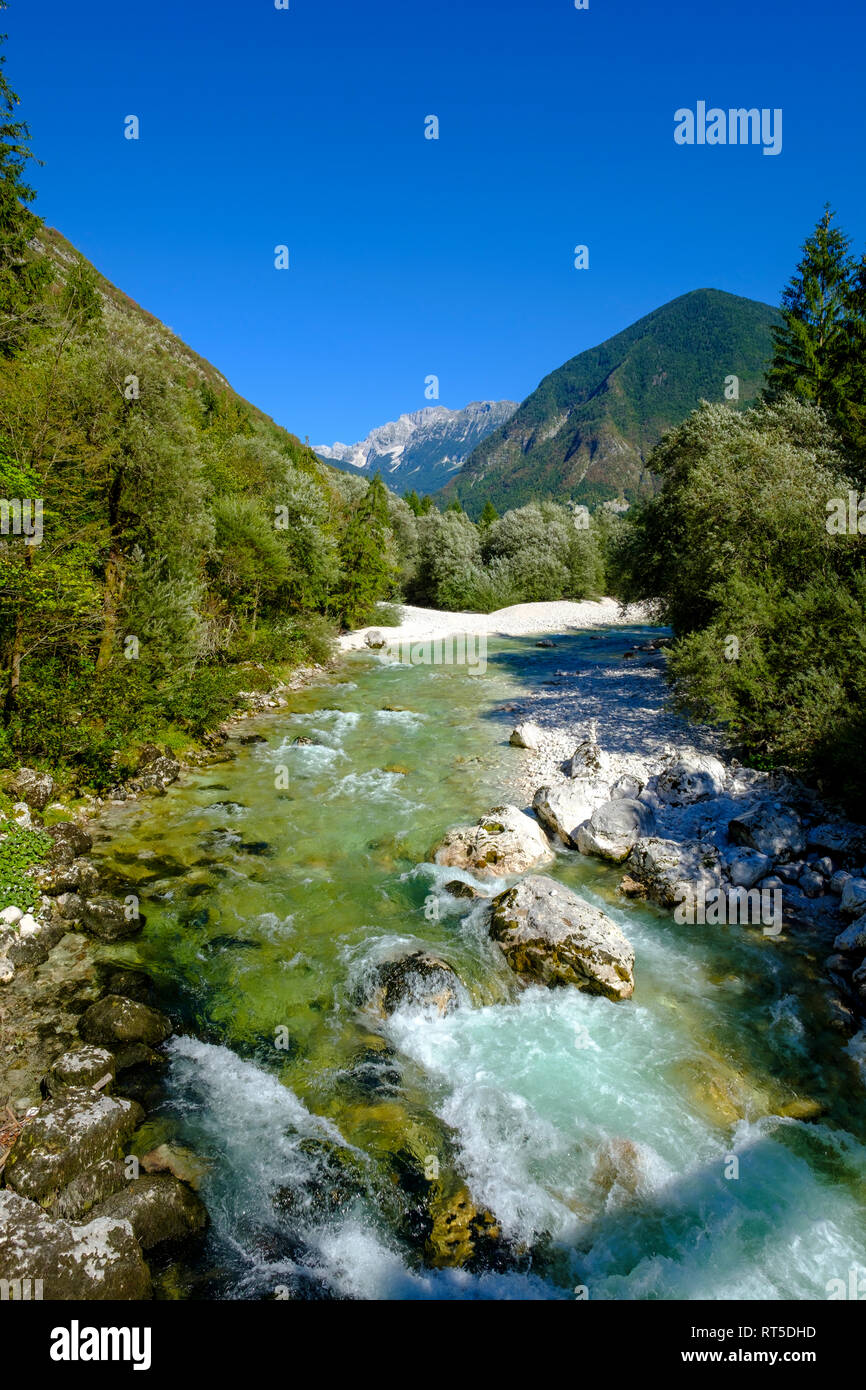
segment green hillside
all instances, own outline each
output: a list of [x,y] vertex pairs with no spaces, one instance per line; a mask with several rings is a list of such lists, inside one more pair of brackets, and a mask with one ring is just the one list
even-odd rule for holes
[[471,515],[477,515],[488,497],[500,511],[540,499],[575,500],[591,505],[617,498],[633,499],[653,492],[645,461],[664,433],[682,421],[703,400],[723,400],[727,376],[739,377],[739,406],[749,405],[759,393],[773,348],[771,330],[780,318],[771,306],[716,290],[700,289],[673,300],[595,348],[582,352],[545,378],[511,418],[473,451],[458,476],[439,494],[446,502],[457,495]]

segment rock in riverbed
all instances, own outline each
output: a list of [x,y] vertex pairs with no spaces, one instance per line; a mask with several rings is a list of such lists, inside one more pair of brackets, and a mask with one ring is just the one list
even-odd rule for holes
[[151,1293],[150,1273],[128,1222],[109,1219],[96,1219],[83,1226],[52,1219],[35,1203],[8,1189],[0,1192],[0,1278],[11,1281],[42,1280],[41,1296],[47,1300],[139,1300],[149,1298]]
[[492,878],[525,872],[529,869],[552,861],[554,856],[544,831],[536,821],[513,805],[502,805],[492,809],[485,818],[473,826],[458,826],[448,832],[434,854],[436,863],[469,871],[481,878]]
[[459,980],[453,969],[444,961],[428,952],[418,951],[394,960],[385,962],[377,967],[375,987],[370,1002],[381,1016],[388,1017],[405,1004],[434,1005],[441,1016],[450,1013],[459,1003]]
[[145,1251],[165,1242],[175,1242],[201,1232],[207,1224],[207,1215],[203,1203],[190,1188],[170,1175],[144,1176],[131,1181],[96,1208],[92,1214],[96,1218],[102,1217],[129,1222],[136,1239]]
[[570,984],[617,1001],[630,998],[634,989],[634,950],[614,920],[548,876],[531,875],[493,899],[489,934],[501,947],[512,969],[527,981],[549,985]]
[[142,1003],[119,995],[109,994],[88,1008],[80,1020],[79,1031],[85,1041],[98,1045],[117,1047],[126,1044],[143,1043],[153,1047],[169,1038],[172,1031],[171,1023],[164,1015]]
[[608,801],[595,809],[586,824],[581,825],[577,833],[577,848],[584,854],[598,857],[616,863],[622,863],[628,856],[640,837],[650,835],[655,826],[652,809],[637,799],[623,798]]
[[107,1158],[119,1157],[126,1142],[143,1117],[142,1108],[133,1102],[102,1095],[89,1089],[83,1088],[68,1091],[58,1099],[51,1098],[41,1106],[39,1112],[26,1126],[18,1138],[6,1163],[5,1178],[7,1187],[48,1207],[62,1188],[85,1169]]

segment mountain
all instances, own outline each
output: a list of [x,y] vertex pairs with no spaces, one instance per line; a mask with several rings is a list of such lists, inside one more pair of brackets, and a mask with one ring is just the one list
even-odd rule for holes
[[674,299],[598,346],[581,353],[547,376],[509,419],[474,448],[458,476],[449,480],[439,496],[444,503],[458,495],[469,514],[477,516],[488,497],[500,511],[539,499],[574,500],[590,505],[621,498],[631,501],[652,491],[652,480],[645,467],[650,452],[666,430],[681,422],[703,399],[723,401],[727,376],[739,377],[739,407],[750,404],[759,393],[773,348],[771,328],[781,321],[776,310],[765,304],[712,289],[700,289]]
[[389,488],[400,493],[412,489],[422,494],[440,490],[452,473],[460,468],[469,454],[493,431],[504,425],[518,407],[516,401],[472,402],[462,410],[454,411],[442,406],[427,407],[372,430],[364,440],[352,446],[336,443],[332,446],[316,446],[316,452],[321,458],[349,472],[366,472],[370,477],[380,470]]

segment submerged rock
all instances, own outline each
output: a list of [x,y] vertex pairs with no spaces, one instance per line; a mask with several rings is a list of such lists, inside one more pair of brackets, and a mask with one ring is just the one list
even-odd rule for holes
[[450,1013],[459,1003],[459,978],[453,968],[438,957],[422,950],[377,966],[375,987],[369,1001],[382,1017],[388,1017],[405,1004],[425,1006],[434,1005],[441,1016]]
[[498,1254],[502,1233],[495,1217],[489,1210],[477,1207],[466,1187],[461,1187],[455,1194],[435,1196],[430,1203],[429,1213],[433,1223],[426,1241],[427,1256],[434,1268],[469,1267],[489,1261]]
[[24,1196],[40,1202],[44,1206],[50,1205],[57,1193],[84,1170],[103,1159],[120,1157],[124,1145],[143,1117],[141,1108],[133,1102],[103,1095],[88,1089],[66,1091],[60,1098],[51,1098],[42,1105],[38,1113],[21,1132],[6,1163],[5,1178],[7,1186]]
[[623,932],[611,918],[550,877],[531,875],[493,899],[489,936],[499,944],[513,970],[524,979],[548,985],[573,984],[579,988],[617,1000],[630,998],[634,989],[634,951]]
[[624,797],[608,801],[594,810],[587,823],[580,827],[577,834],[577,848],[585,855],[596,856],[615,863],[622,863],[628,856],[639,838],[650,834],[654,827],[654,816],[650,807],[634,799]]
[[37,1204],[9,1190],[0,1191],[0,1278],[13,1282],[19,1280],[42,1281],[41,1296],[46,1300],[67,1300],[128,1301],[147,1299],[151,1293],[150,1273],[128,1222],[102,1218],[81,1226],[50,1218]]
[[84,1012],[79,1025],[79,1032],[85,1041],[100,1045],[114,1046],[133,1043],[143,1043],[154,1046],[166,1040],[173,1031],[170,1022],[165,1016],[141,1002],[118,995],[107,995]]
[[145,1172],[149,1174],[168,1173],[196,1190],[208,1171],[208,1164],[190,1149],[183,1146],[170,1143],[164,1143],[142,1156],[140,1163]]
[[513,805],[502,805],[492,809],[485,818],[473,826],[458,826],[448,832],[434,854],[435,863],[467,870],[481,878],[492,878],[521,873],[535,866],[553,861],[554,855],[542,828],[536,821]]

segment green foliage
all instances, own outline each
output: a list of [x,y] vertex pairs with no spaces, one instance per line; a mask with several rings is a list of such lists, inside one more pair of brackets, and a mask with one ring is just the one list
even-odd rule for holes
[[11,820],[1,820],[0,825],[0,911],[9,906],[16,906],[25,912],[33,909],[38,905],[39,892],[29,872],[32,867],[45,859],[52,843],[50,836],[38,830],[28,830]]
[[[38,319],[38,305],[53,275],[46,257],[33,253],[29,245],[41,226],[40,220],[28,207],[36,195],[27,181],[27,164],[34,158],[29,147],[29,130],[27,124],[13,118],[20,99],[9,85],[4,72],[5,55],[0,55],[0,354],[8,355],[21,346],[32,323]],[[1,35],[0,44],[7,36]]]
[[620,597],[653,601],[659,618],[673,624],[678,638],[671,652],[670,672],[679,706],[702,720],[723,725],[735,745],[756,766],[790,765],[805,770],[860,811],[866,810],[859,767],[866,744],[866,557],[863,537],[827,534],[827,501],[846,497],[851,485],[838,440],[820,409],[789,395],[741,414],[706,404],[661,443],[650,461],[662,480],[661,490],[611,540],[611,565]]

